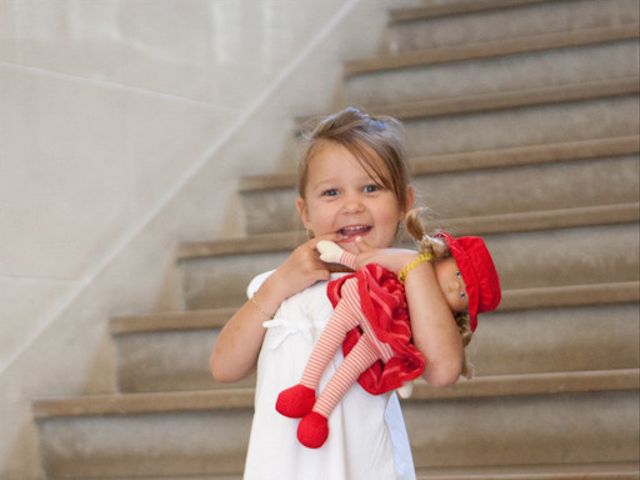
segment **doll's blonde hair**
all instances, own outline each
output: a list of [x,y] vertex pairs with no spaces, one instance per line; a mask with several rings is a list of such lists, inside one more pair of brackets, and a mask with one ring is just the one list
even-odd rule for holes
[[304,199],[308,177],[309,163],[317,153],[330,142],[336,143],[346,148],[355,157],[370,176],[395,194],[402,212],[407,210],[407,194],[409,186],[409,177],[404,146],[404,139],[400,122],[392,117],[369,115],[354,107],[348,107],[332,115],[322,118],[310,132],[305,134],[308,144],[298,168],[298,194]]
[[[441,238],[436,236],[437,231],[428,235],[422,216],[426,209],[422,208],[414,208],[408,212],[405,218],[405,229],[410,236],[416,241],[419,251],[430,253],[433,257],[435,263],[451,256],[451,253],[445,241]],[[470,343],[473,333],[470,327],[470,321],[468,312],[453,312],[455,320],[461,336],[464,349]],[[468,379],[472,377],[473,370],[472,365],[468,363],[466,356],[463,350],[463,362],[461,374]]]

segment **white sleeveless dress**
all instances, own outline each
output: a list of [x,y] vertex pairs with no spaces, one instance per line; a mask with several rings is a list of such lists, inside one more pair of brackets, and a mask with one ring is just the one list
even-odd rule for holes
[[[309,449],[300,444],[296,436],[298,420],[282,416],[274,409],[279,392],[298,383],[313,348],[333,311],[326,294],[327,281],[318,283],[283,302],[273,320],[264,323],[267,330],[258,360],[255,410],[243,480],[415,480],[414,465],[399,402],[395,393],[374,396],[367,393],[356,383],[348,392],[329,417],[329,438],[320,449]],[[322,378],[320,388],[324,387],[344,358],[339,351]],[[253,279],[246,293],[251,297],[271,272],[266,272]],[[334,279],[343,274],[333,274]]]

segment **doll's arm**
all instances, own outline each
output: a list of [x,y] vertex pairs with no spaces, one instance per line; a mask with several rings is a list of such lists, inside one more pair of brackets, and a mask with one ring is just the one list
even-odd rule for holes
[[338,263],[348,267],[356,271],[356,256],[353,254],[341,248],[339,245],[332,241],[322,240],[317,243],[316,248],[320,254],[320,258],[323,262],[332,263]]

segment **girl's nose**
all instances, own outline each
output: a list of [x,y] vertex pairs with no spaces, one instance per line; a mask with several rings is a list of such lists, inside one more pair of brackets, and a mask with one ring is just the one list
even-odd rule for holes
[[344,211],[348,213],[357,213],[363,210],[363,204],[359,195],[353,194],[345,197],[345,202],[343,208]]

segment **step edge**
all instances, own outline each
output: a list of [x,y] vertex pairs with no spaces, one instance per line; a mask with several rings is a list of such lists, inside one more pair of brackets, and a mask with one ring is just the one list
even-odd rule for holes
[[[93,395],[65,398],[45,398],[37,399],[32,402],[32,414],[37,421],[51,418],[108,415],[126,415],[175,412],[184,411],[203,411],[253,408],[255,389],[251,387],[242,388],[173,392],[137,393],[106,395]],[[413,397],[402,402],[413,402],[431,400],[518,396],[532,396],[571,393],[585,393],[597,391],[637,391],[640,383],[640,368],[593,371],[544,373],[479,377],[444,388],[431,387],[421,380],[415,384]]]
[[460,2],[448,5],[439,5],[415,7],[393,8],[389,9],[389,25],[443,17],[469,14],[501,9],[508,9],[549,2],[549,0],[493,0],[481,2],[477,1]]
[[416,468],[417,480],[487,480],[491,479],[502,480],[582,480],[586,478],[603,479],[629,479],[640,473],[640,465],[636,462],[609,462],[605,463],[553,464],[509,465],[491,466]]
[[157,332],[179,330],[205,330],[222,327],[235,312],[237,308],[223,307],[225,308],[193,310],[173,312],[155,312],[143,314],[115,316],[110,319],[109,324],[110,333],[115,336],[127,334],[147,332]]

